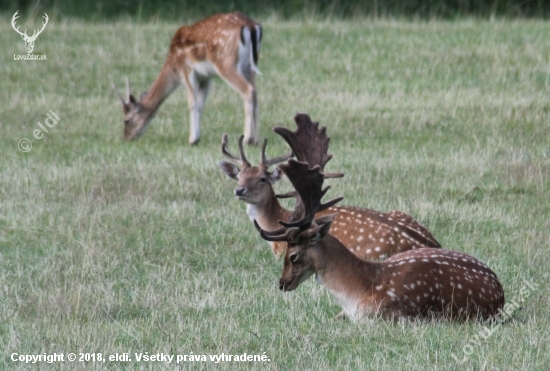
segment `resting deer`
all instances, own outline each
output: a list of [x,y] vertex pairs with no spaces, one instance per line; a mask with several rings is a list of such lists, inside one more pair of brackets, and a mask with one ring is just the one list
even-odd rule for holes
[[257,95],[255,83],[262,31],[259,24],[239,12],[212,16],[192,25],[181,27],[173,37],[165,64],[148,92],[143,93],[138,101],[131,93],[128,81],[126,81],[127,99],[123,98],[121,94],[112,86],[122,102],[124,116],[124,139],[131,140],[139,138],[144,132],[165,99],[183,82],[187,88],[187,98],[190,111],[190,125],[189,144],[195,144],[199,141],[201,116],[212,78],[218,75],[240,93],[244,100],[245,112],[245,141],[250,144],[258,144]]
[[487,266],[471,256],[458,252],[441,249],[423,248],[408,251],[395,255],[384,261],[374,262],[363,260],[351,253],[346,246],[329,233],[335,214],[315,218],[322,210],[327,210],[343,198],[337,198],[322,205],[321,200],[328,188],[322,189],[324,176],[320,166],[310,168],[308,163],[292,160],[278,166],[289,179],[297,193],[299,206],[288,222],[280,222],[282,227],[273,231],[266,231],[254,222],[264,240],[288,243],[280,285],[281,291],[292,291],[314,274],[318,282],[327,288],[343,308],[345,315],[354,321],[369,314],[394,319],[398,318],[445,317],[450,319],[485,318],[495,315],[504,305],[504,293],[498,278]]
[[[222,136],[222,153],[232,161],[238,163],[240,167],[230,162],[220,161],[219,165],[226,174],[238,182],[234,192],[235,196],[247,204],[247,213],[251,220],[256,220],[263,230],[273,230],[280,227],[279,220],[287,220],[293,212],[282,207],[273,189],[272,185],[280,179],[282,175],[277,168],[270,172],[268,167],[288,160],[294,153],[299,161],[305,161],[312,166],[319,165],[323,168],[332,156],[328,154],[328,146],[330,139],[326,134],[326,127],[318,128],[318,122],[312,122],[307,114],[298,114],[294,117],[298,128],[295,132],[279,127],[273,129],[285,139],[292,149],[290,154],[272,159],[267,159],[265,151],[268,140],[264,140],[261,153],[261,161],[259,166],[252,166],[245,156],[241,137],[239,141],[240,157],[232,155],[227,148],[227,135]],[[422,247],[440,248],[440,244],[424,226],[408,215],[398,211],[383,213],[367,209],[347,206],[336,206],[320,212],[319,216],[329,213],[338,213],[333,222],[332,235],[336,237],[356,255],[364,259],[377,260],[388,257],[399,252]],[[272,242],[271,246],[276,257],[282,255],[287,247],[285,243]],[[330,174],[330,177],[338,177],[343,174]]]

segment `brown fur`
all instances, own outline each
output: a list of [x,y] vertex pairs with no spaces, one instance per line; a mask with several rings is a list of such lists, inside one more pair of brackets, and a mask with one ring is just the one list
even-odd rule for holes
[[485,318],[496,315],[504,304],[504,292],[496,275],[487,266],[471,256],[459,252],[441,249],[425,248],[403,252],[381,262],[371,262],[362,260],[353,255],[340,241],[329,235],[312,242],[312,237],[304,236],[304,242],[296,245],[291,243],[285,257],[285,263],[280,283],[281,290],[291,291],[313,274],[317,275],[317,280],[331,292],[343,307],[345,314],[354,320],[369,315],[378,315],[388,318],[407,317],[411,318],[444,317],[455,320],[470,318]]
[[[194,145],[199,139],[200,119],[212,77],[219,76],[241,94],[245,103],[245,139],[247,143],[254,144],[258,143],[257,99],[255,84],[256,65],[252,60],[257,61],[260,46],[261,28],[259,24],[240,13],[229,13],[212,16],[192,25],[180,27],[173,37],[165,64],[149,90],[138,100],[127,91],[127,101],[117,92],[123,104],[125,126],[124,139],[131,140],[139,138],[155,115],[162,102],[183,82],[187,88],[187,96],[191,119],[191,126],[189,142]],[[254,56],[246,60],[250,56],[241,54],[240,49],[249,45],[243,45],[243,29],[248,29],[248,35],[257,39],[244,41],[251,42]]]

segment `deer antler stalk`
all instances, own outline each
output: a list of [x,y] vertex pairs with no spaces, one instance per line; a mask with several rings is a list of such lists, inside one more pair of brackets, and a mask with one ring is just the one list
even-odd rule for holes
[[114,91],[124,105],[128,104],[127,103],[116,87],[114,83],[112,83],[112,87]]
[[251,165],[250,163],[247,159],[244,152],[243,143],[244,135],[241,135],[239,139],[239,146],[240,158],[237,157],[230,153],[227,147],[228,137],[228,136],[225,132],[222,136],[222,153],[227,157],[232,160],[237,162],[242,165],[252,166]]
[[127,102],[130,102],[130,99],[131,93],[129,80],[126,76],[125,80],[126,84],[126,88]]

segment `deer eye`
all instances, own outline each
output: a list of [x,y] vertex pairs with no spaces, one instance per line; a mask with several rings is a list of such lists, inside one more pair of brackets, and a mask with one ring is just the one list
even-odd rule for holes
[[265,177],[261,177],[263,178],[260,178],[259,182],[263,184],[267,182],[267,178]]
[[293,253],[295,254],[291,254],[289,258],[290,260],[290,262],[295,263],[298,259],[298,253]]

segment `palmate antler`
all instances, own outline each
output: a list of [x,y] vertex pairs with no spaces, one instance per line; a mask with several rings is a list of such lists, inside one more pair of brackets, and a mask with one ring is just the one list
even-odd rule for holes
[[313,223],[321,225],[333,219],[334,215],[326,216],[314,220],[315,215],[319,212],[327,209],[343,199],[343,197],[338,197],[323,204],[321,200],[330,187],[323,188],[323,183],[326,176],[322,173],[320,165],[316,165],[312,169],[308,163],[290,159],[287,163],[279,165],[279,169],[286,175],[292,184],[296,192],[298,201],[293,215],[290,220],[300,217],[299,221],[284,222],[286,221],[278,221],[283,227],[273,231],[266,231],[260,228],[256,221],[253,222],[263,238],[269,241],[285,241],[289,242],[296,241],[300,233],[310,228]]
[[[344,173],[324,173],[324,166],[333,158],[328,152],[330,138],[326,133],[326,127],[319,128],[319,122],[313,122],[308,114],[297,114],[294,118],[297,126],[297,130],[293,132],[287,128],[281,127],[274,127],[273,130],[282,137],[290,146],[298,161],[309,165],[309,169],[314,169],[319,166],[319,174],[323,179],[344,177]],[[322,180],[317,191],[323,192],[315,195],[307,194],[300,196],[298,188],[294,187],[295,191],[280,195],[276,195],[277,198],[285,198],[296,197],[296,202],[295,209],[288,222],[295,224],[297,219],[304,220],[310,218],[312,221],[315,214],[307,215],[308,209],[303,202],[305,197],[318,197],[318,203],[328,189],[321,191]],[[332,205],[317,210],[316,213],[324,210]],[[280,165],[281,171],[283,165]]]
[[[274,127],[273,130],[282,137],[288,143],[296,157],[297,160],[309,164],[311,168],[319,165],[323,173],[325,165],[331,160],[332,156],[328,152],[330,138],[326,134],[326,127],[319,128],[319,122],[313,122],[308,114],[297,114],[294,119],[298,128],[295,132],[283,127]],[[328,173],[324,175],[325,179],[343,177],[344,173]]]
[[322,188],[325,176],[321,171],[321,167],[318,165],[312,168],[306,163],[290,159],[287,163],[279,165],[279,169],[283,171],[292,184],[298,196],[299,201],[295,213],[300,209],[301,219],[297,221],[289,222],[281,221],[279,222],[283,227],[273,231],[263,231],[255,221],[255,225],[263,238],[269,241],[293,241],[303,231],[309,229],[313,222],[324,224],[327,217],[323,217],[316,220],[314,218],[316,213],[327,209],[343,199],[343,197],[338,197],[323,204],[321,200],[330,187]]

